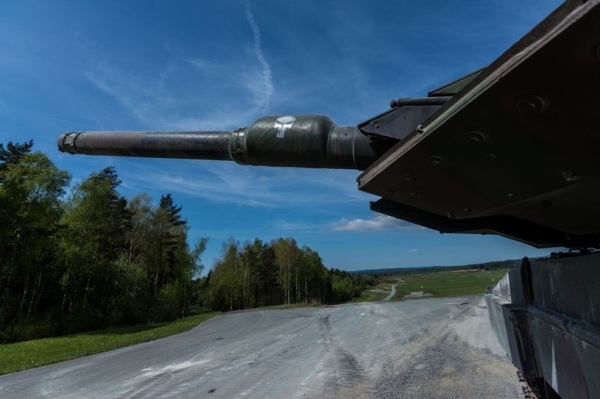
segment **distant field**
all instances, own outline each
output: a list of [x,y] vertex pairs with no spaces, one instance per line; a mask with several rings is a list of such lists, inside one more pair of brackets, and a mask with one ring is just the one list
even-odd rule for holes
[[371,287],[361,294],[361,296],[354,298],[346,303],[368,302],[377,302],[382,300],[387,297],[388,293],[375,293],[370,291]]
[[415,291],[422,291],[433,294],[436,297],[445,297],[469,295],[483,294],[487,285],[494,285],[507,273],[509,269],[500,269],[491,271],[445,271],[428,273],[410,274],[397,276],[406,282],[403,284],[399,284],[396,288],[396,294],[394,299],[402,299],[405,295]]
[[[370,302],[377,302],[382,300],[387,297],[390,291],[393,284],[397,284],[398,280],[398,276],[387,276],[383,277],[380,277],[379,282],[376,286],[372,287],[368,287],[359,297],[356,297],[345,303]],[[371,292],[371,290],[377,290],[388,291],[386,292]]]
[[383,277],[379,277],[379,284],[378,284],[373,288],[377,289],[380,289],[386,291],[390,291],[393,284],[397,284],[398,280],[398,276],[387,276]]

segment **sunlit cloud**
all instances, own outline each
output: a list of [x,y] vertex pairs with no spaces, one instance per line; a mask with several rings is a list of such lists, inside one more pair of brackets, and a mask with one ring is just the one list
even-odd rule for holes
[[408,251],[410,252],[417,252],[420,250],[417,248],[413,248]]
[[405,230],[409,231],[412,230],[423,229],[422,227],[391,217],[384,215],[377,215],[369,219],[349,219],[343,218],[338,222],[333,224],[332,230],[337,231],[355,231],[359,232],[364,231],[374,231],[397,230]]

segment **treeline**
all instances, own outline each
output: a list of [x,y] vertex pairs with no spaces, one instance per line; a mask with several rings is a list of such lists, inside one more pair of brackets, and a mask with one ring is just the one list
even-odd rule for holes
[[170,194],[163,195],[155,206],[148,194],[142,193],[128,200],[118,193],[120,181],[114,167],[107,167],[70,187],[71,177],[68,172],[58,169],[44,153],[31,151],[33,143],[0,145],[0,343],[80,332],[114,326],[167,321],[182,316],[192,306],[198,305],[217,310],[234,310],[281,304],[335,303],[351,299],[374,282],[372,276],[351,274],[337,269],[327,270],[317,252],[307,247],[300,248],[292,238],[282,238],[266,243],[258,239],[243,245],[232,239],[224,244],[221,256],[207,276],[200,278],[203,268],[201,260],[208,238],[199,239],[192,247],[188,246],[188,225]]
[[114,168],[109,167],[97,172],[70,188],[69,194],[65,196],[71,177],[66,171],[60,170],[42,152],[31,152],[31,143],[0,145],[0,342],[5,342],[84,331],[117,325],[164,321],[176,318],[189,304],[199,302],[194,281],[202,270],[200,258],[208,239],[201,239],[190,249],[187,243],[188,224],[180,217],[181,208],[175,204],[170,194],[163,195],[155,207],[147,194],[140,194],[129,200],[121,196],[117,191],[120,181]]
[[299,248],[295,240],[291,238],[282,238],[266,243],[258,238],[242,245],[233,238],[223,244],[220,257],[211,271],[199,283],[203,288],[205,306],[212,309],[225,311],[283,304],[337,303],[349,300],[359,295],[368,285],[374,285],[373,276],[365,275],[357,275],[335,269],[327,270],[318,253],[305,246]]
[[375,269],[355,271],[356,274],[373,274],[376,276],[385,276],[403,274],[417,274],[427,272],[432,272],[458,270],[483,270],[487,271],[501,269],[510,269],[521,264],[523,259],[518,259],[514,260],[491,261],[484,263],[453,266],[433,266],[417,267],[399,268]]

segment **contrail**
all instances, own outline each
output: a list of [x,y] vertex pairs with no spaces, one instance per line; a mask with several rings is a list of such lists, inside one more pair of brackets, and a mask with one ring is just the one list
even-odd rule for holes
[[82,108],[88,112],[88,113],[94,120],[100,128],[100,130],[104,130],[103,125],[96,116],[80,99],[68,94],[69,98],[73,101],[79,104]]
[[245,0],[246,10],[246,15],[254,35],[254,50],[259,62],[262,67],[262,72],[264,88],[263,108],[268,108],[269,100],[274,91],[272,81],[271,69],[263,54],[261,47],[261,37],[259,28],[250,10],[250,6],[249,1]]
[[58,118],[46,116],[45,118],[47,119],[61,122],[75,125],[88,128],[103,130],[102,127],[94,126],[87,124],[78,123],[76,122]]

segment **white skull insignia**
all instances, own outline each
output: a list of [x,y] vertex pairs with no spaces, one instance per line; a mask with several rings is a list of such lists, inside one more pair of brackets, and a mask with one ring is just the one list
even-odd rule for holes
[[283,116],[276,119],[274,126],[277,130],[277,137],[279,138],[283,138],[284,136],[285,131],[292,126],[292,124],[297,120],[292,116]]

